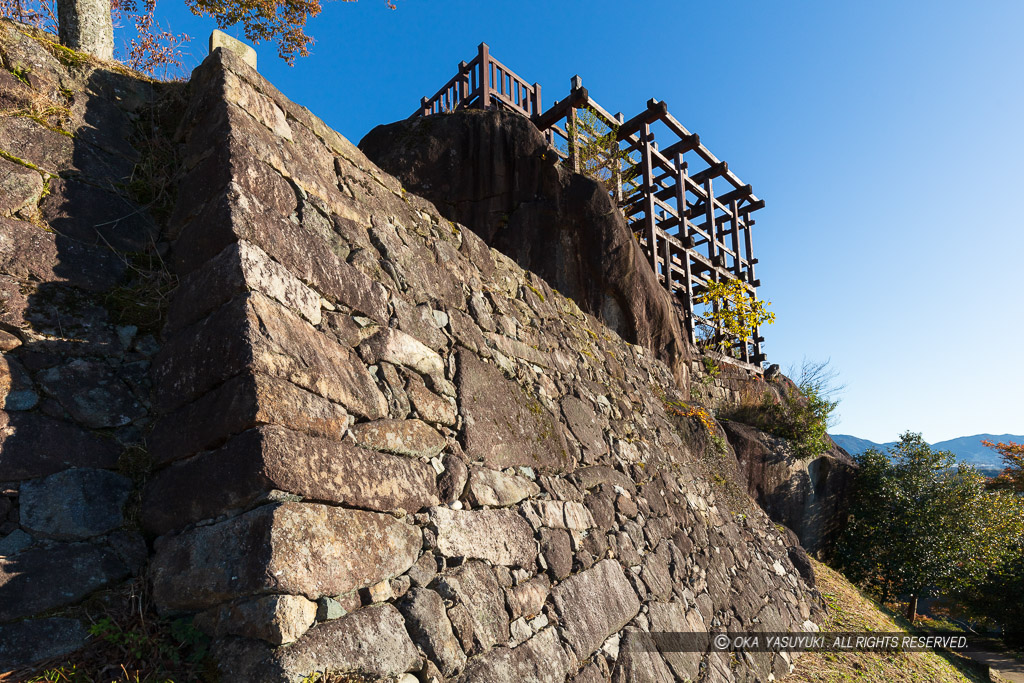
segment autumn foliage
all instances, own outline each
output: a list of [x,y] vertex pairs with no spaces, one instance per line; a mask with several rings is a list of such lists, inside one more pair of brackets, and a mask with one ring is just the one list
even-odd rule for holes
[[[247,39],[254,42],[276,41],[279,55],[291,66],[297,56],[307,56],[314,41],[305,31],[307,19],[318,15],[322,9],[320,0],[184,0],[194,15],[213,17],[221,28],[242,24]],[[156,0],[110,0],[114,27],[127,34],[117,57],[128,66],[149,75],[166,77],[177,75],[182,67],[182,46],[192,40],[187,34],[171,32],[162,26],[156,18]],[[0,18],[8,18],[57,34],[58,30],[56,0],[0,0]],[[384,0],[389,9],[397,8],[392,0]]]
[[1024,445],[1013,442],[1003,443],[994,443],[984,439],[981,444],[994,450],[1002,456],[1004,464],[1004,469],[999,475],[989,481],[990,488],[1014,491],[1018,493],[1024,493]]

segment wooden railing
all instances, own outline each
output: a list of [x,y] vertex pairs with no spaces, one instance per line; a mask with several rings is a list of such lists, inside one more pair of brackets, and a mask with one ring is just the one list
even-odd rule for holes
[[531,117],[542,111],[541,86],[536,83],[530,85],[500,62],[490,56],[488,44],[480,43],[476,57],[469,62],[460,62],[456,75],[430,98],[424,97],[419,108],[412,116],[446,113],[470,107],[489,109],[498,106],[512,109]]
[[[666,103],[651,99],[644,110],[627,121],[621,113],[612,115],[591,98],[578,76],[572,78],[569,96],[542,113],[539,84],[530,85],[490,56],[487,44],[481,44],[476,59],[459,65],[459,73],[431,98],[425,98],[414,116],[453,111],[468,107],[513,109],[530,117],[555,149],[576,173],[599,169],[659,279],[677,302],[692,342],[705,341],[760,373],[765,356],[761,347],[763,339],[756,329],[751,339],[732,338],[708,320],[716,305],[702,312],[693,305],[711,282],[738,280],[752,299],[760,282],[756,277],[751,214],[766,204],[699,140],[669,113]],[[612,140],[607,149],[595,149],[595,141]],[[655,135],[666,138],[660,148]]]

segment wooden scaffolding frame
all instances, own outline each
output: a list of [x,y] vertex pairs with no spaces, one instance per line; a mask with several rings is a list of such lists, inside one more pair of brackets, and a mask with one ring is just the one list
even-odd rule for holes
[[[745,184],[670,113],[665,102],[651,99],[645,110],[627,120],[621,113],[612,115],[590,97],[579,76],[572,77],[569,96],[543,111],[540,84],[529,84],[491,56],[488,45],[481,43],[476,58],[459,64],[458,73],[431,98],[424,97],[413,117],[454,111],[465,108],[508,108],[528,116],[575,172],[581,172],[581,148],[592,154],[594,140],[613,140],[600,164],[608,176],[609,191],[617,202],[660,281],[679,306],[691,342],[703,341],[759,373],[766,358],[758,329],[749,340],[731,337],[693,306],[710,282],[740,281],[746,294],[754,300],[760,281],[756,278],[751,215],[766,204]],[[661,147],[654,136],[665,137]]]

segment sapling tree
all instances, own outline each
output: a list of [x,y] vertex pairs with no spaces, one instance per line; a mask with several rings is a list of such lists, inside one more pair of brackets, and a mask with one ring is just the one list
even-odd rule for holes
[[774,323],[775,314],[767,310],[771,302],[757,299],[748,291],[743,282],[737,279],[729,279],[720,282],[708,281],[704,292],[697,296],[695,302],[708,308],[703,315],[715,329],[704,340],[705,348],[718,351],[724,351],[731,340],[738,340],[743,344],[749,343],[761,325]]

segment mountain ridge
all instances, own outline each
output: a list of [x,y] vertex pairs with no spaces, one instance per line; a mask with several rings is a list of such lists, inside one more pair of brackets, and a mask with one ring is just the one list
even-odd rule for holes
[[[997,435],[984,433],[968,436],[964,436],[929,444],[933,450],[943,450],[952,452],[958,461],[984,468],[1001,468],[1002,464],[999,454],[981,444],[981,440],[988,440],[996,443],[1009,441],[1024,442],[1024,436],[1009,434]],[[830,434],[833,440],[851,455],[858,455],[872,448],[884,451],[898,442],[878,443],[851,435],[837,434]]]

